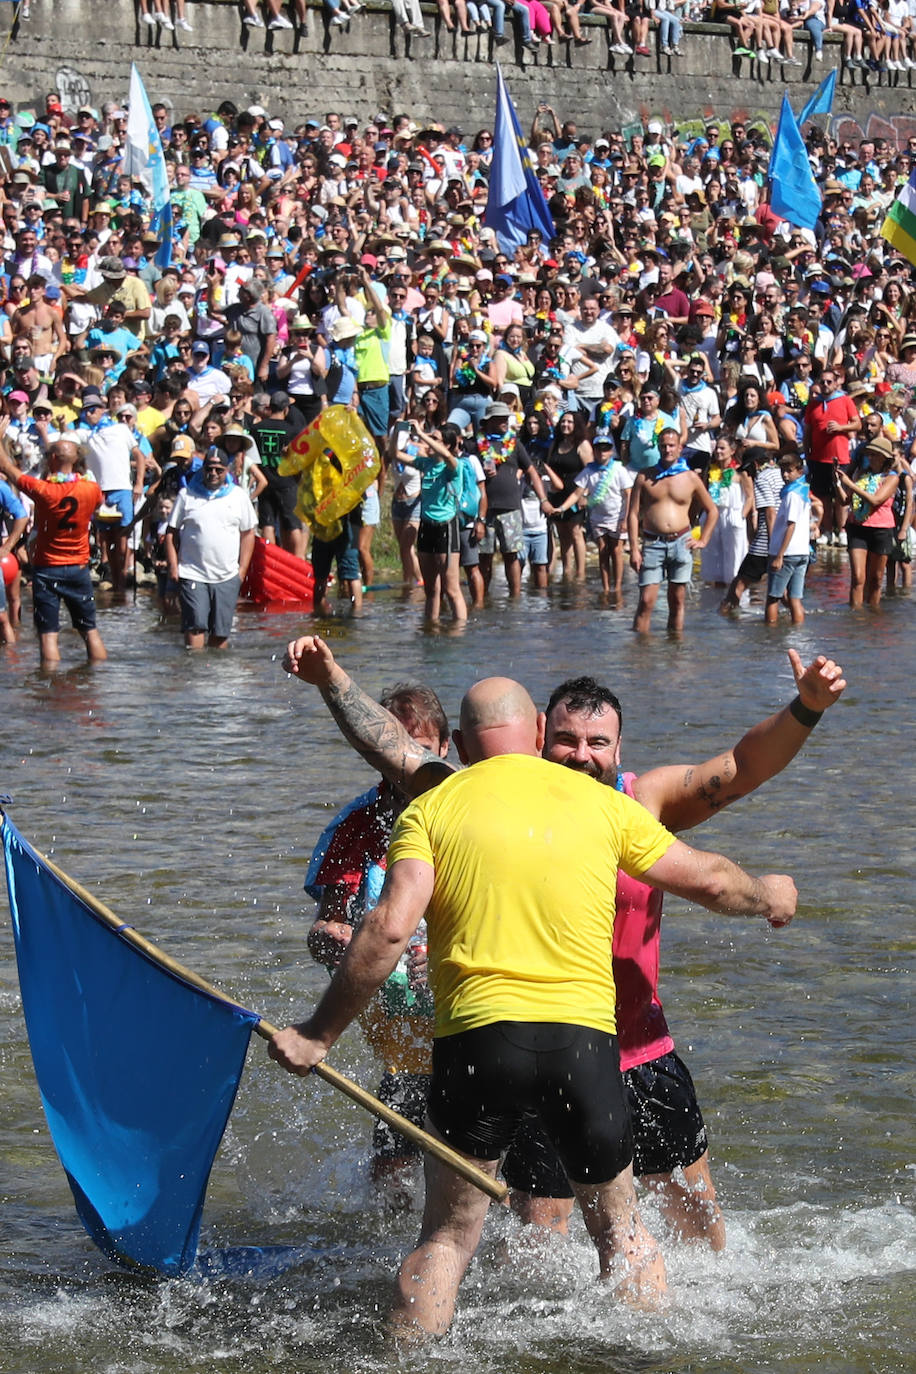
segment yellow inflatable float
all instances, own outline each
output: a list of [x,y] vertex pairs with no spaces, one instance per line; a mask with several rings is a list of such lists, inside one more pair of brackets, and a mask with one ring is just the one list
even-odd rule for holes
[[357,413],[344,405],[330,405],[291,442],[279,466],[281,475],[299,475],[297,513],[311,528],[315,537],[325,542],[332,540],[342,531],[342,518],[354,508],[380,471],[380,460],[374,440]]

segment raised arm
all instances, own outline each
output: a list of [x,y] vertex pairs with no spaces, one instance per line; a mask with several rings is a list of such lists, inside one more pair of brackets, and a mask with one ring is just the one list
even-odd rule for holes
[[19,470],[12,461],[10,457],[4,440],[0,437],[0,474],[18,490],[19,488],[19,480],[22,475]]
[[340,731],[355,750],[375,769],[407,796],[418,796],[454,772],[452,766],[433,752],[416,743],[401,723],[363,691],[336,662],[328,645],[319,636],[306,636],[289,643],[283,666],[287,672],[318,688]]
[[823,712],[837,700],[847,685],[840,667],[832,660],[819,655],[806,669],[794,648],[787,651],[799,694],[788,706],[752,727],[733,748],[698,765],[678,765],[654,769],[637,778],[633,788],[634,797],[672,831],[687,830],[749,793],[780,772],[800,750]]

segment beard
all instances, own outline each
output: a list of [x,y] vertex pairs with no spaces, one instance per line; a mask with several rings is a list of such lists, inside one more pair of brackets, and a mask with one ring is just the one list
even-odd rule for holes
[[570,756],[563,761],[563,766],[591,777],[603,783],[607,781],[607,776],[604,771],[598,767],[592,759],[582,761]]

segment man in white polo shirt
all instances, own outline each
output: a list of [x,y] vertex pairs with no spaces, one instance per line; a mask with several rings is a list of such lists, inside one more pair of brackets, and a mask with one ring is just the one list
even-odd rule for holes
[[189,649],[203,649],[206,640],[210,648],[227,648],[240,587],[246,574],[254,546],[257,517],[248,495],[228,475],[226,455],[214,446],[207,451],[202,468],[178,494],[169,522],[165,545],[169,579],[167,599],[178,593],[185,643]]

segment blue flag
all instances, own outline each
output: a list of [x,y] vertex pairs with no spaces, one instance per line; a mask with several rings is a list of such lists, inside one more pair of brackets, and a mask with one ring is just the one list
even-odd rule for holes
[[832,109],[838,71],[834,68],[823,80],[802,109],[798,116],[797,123],[800,131],[803,127],[806,121],[815,115],[823,113],[829,114]]
[[770,206],[777,215],[800,227],[813,230],[821,210],[822,198],[812,173],[806,149],[786,94],[784,92],[778,128],[771,155],[768,173],[770,180]]
[[42,860],[4,816],[2,827],[5,863],[24,1015],[36,1074],[50,1133],[73,1193],[78,1213],[91,1238],[115,1261],[151,1267],[169,1276],[186,1272],[194,1264],[206,1185],[240,1081],[255,1014],[201,991],[161,966],[108,924]]
[[124,167],[125,173],[142,181],[151,198],[152,206],[150,229],[160,237],[161,244],[155,258],[156,263],[162,270],[170,265],[172,250],[172,217],[170,192],[160,134],[153,117],[148,96],[136,65],[132,63],[131,67]]
[[495,231],[502,251],[510,255],[524,241],[531,228],[539,229],[546,242],[553,238],[555,230],[542,189],[534,171],[515,111],[500,69],[497,64],[497,97],[492,158],[484,223]]

